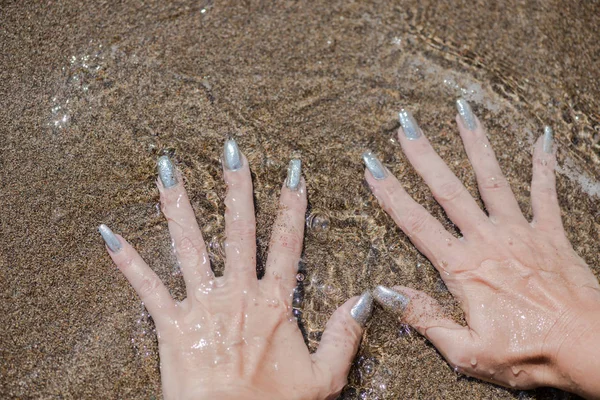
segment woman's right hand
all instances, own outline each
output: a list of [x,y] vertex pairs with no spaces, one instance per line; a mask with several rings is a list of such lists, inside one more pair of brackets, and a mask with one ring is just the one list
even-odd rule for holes
[[525,219],[491,148],[483,126],[464,100],[458,100],[457,124],[467,153],[476,174],[480,193],[488,213],[482,211],[463,185],[433,149],[410,113],[403,110],[400,114],[401,127],[397,136],[409,161],[431,189],[434,196],[464,236],[456,238],[408,195],[396,178],[370,153],[365,153],[366,179],[380,204],[416,246],[436,267],[449,290],[459,300],[468,326],[463,326],[444,316],[439,303],[424,293],[404,286],[396,286],[393,290],[380,286],[373,291],[375,299],[429,339],[456,370],[468,375],[513,388],[527,389],[542,386],[553,386],[591,398],[600,397],[600,381],[596,378],[600,371],[600,286],[597,279],[582,259],[575,253],[564,232],[555,186],[554,168],[556,161],[551,128],[547,128],[534,147],[531,195],[534,217],[532,223]]

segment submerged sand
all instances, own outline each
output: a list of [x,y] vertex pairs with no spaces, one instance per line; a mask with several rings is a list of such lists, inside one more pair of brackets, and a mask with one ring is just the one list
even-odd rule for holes
[[[84,2],[66,0],[36,4],[4,1],[0,9],[0,235],[0,398],[161,398],[157,349],[152,323],[132,289],[111,263],[95,227],[104,222],[129,239],[179,299],[184,295],[183,282],[172,255],[166,224],[159,211],[154,162],[160,154],[170,154],[183,173],[217,272],[223,268],[223,188],[219,157],[224,138],[233,134],[251,163],[256,195],[260,259],[264,260],[278,192],[291,156],[302,158],[310,202],[302,267],[304,298],[299,307],[309,347],[315,349],[328,316],[345,299],[375,285],[399,283],[427,291],[458,319],[462,316],[436,271],[378,206],[364,182],[360,155],[366,148],[375,152],[403,183],[409,192],[449,228],[456,231],[405,159],[395,139],[396,113],[402,106],[412,110],[434,146],[476,197],[476,183],[454,124],[454,100],[461,95],[469,99],[489,131],[490,140],[525,214],[530,216],[531,144],[546,123],[554,127],[559,148],[559,195],[565,226],[577,252],[598,272],[600,217],[600,78],[599,3],[594,1],[498,1],[287,1],[283,2],[235,1],[160,1]],[[343,399],[450,398],[566,398],[556,390],[512,391],[457,375],[427,341],[377,308],[361,346]]]

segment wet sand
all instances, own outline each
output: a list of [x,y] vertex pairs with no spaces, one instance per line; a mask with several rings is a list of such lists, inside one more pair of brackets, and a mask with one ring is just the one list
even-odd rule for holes
[[[328,316],[343,300],[375,285],[400,283],[424,290],[442,302],[448,312],[460,320],[463,316],[435,270],[377,205],[364,182],[360,154],[367,148],[378,154],[415,199],[456,232],[419,177],[408,164],[395,138],[397,110],[410,108],[438,152],[477,197],[476,184],[455,125],[454,100],[461,95],[469,100],[489,131],[490,140],[525,214],[530,217],[531,144],[546,123],[554,127],[559,148],[558,188],[565,226],[577,252],[599,273],[600,229],[600,81],[599,2],[505,1],[494,3],[479,1],[305,1],[272,3],[252,1],[185,2],[124,2],[52,1],[36,6],[22,2],[3,2],[0,11],[0,204],[0,294],[0,398],[160,398],[157,346],[152,324],[132,289],[112,264],[95,229],[104,222],[129,240],[179,299],[185,291],[171,251],[166,223],[159,212],[154,163],[160,154],[170,154],[183,173],[217,272],[223,269],[223,189],[219,157],[225,137],[234,136],[252,164],[257,209],[259,256],[263,261],[288,158],[301,157],[309,193],[308,225],[302,266],[304,297],[299,307],[309,346],[315,349]],[[447,399],[569,398],[558,390],[512,391],[455,374],[427,341],[377,309],[366,334],[342,399],[442,398]]]

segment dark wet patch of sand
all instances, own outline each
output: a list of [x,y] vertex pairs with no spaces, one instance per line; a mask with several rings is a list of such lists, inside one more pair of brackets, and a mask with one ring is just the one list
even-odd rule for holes
[[[183,173],[206,239],[211,245],[215,269],[222,269],[223,195],[219,156],[225,136],[234,135],[251,163],[256,193],[260,256],[264,259],[279,190],[290,156],[301,157],[309,191],[311,223],[306,235],[304,263],[306,271],[303,317],[310,346],[315,348],[328,316],[344,299],[375,285],[400,283],[432,293],[457,320],[463,317],[435,270],[381,210],[364,183],[360,154],[367,148],[375,152],[413,195],[450,229],[454,229],[417,175],[412,171],[394,139],[397,112],[402,106],[411,109],[439,153],[476,196],[476,184],[455,127],[453,100],[463,93],[489,129],[490,139],[525,214],[530,216],[529,190],[531,141],[547,123],[555,127],[560,162],[571,174],[559,174],[558,183],[564,223],[578,253],[598,271],[600,211],[593,184],[599,175],[600,87],[598,25],[599,6],[596,2],[545,3],[455,1],[353,2],[324,1],[267,3],[255,2],[175,3],[126,1],[114,5],[66,1],[40,6],[13,3],[2,5],[0,39],[0,169],[1,282],[0,395],[7,398],[151,398],[161,396],[155,335],[138,299],[106,255],[96,228],[101,221],[126,236],[179,298],[184,295],[183,284],[172,255],[166,225],[157,208],[154,164],[159,154],[170,153]],[[431,345],[377,309],[365,338],[343,398],[561,398],[556,391],[515,392],[456,375]],[[592,185],[583,186],[572,177],[591,177]]]

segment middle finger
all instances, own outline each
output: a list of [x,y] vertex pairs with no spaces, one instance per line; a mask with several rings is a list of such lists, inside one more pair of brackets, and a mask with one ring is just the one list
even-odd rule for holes
[[454,175],[447,165],[434,150],[411,114],[405,110],[401,110],[399,117],[402,126],[399,130],[398,137],[404,152],[409,161],[430,188],[435,199],[444,209],[449,217],[458,227],[466,238],[475,233],[479,232],[490,224],[489,220],[459,179]]
[[227,185],[225,221],[226,238],[225,245],[226,262],[224,275],[228,280],[241,281],[247,283],[257,281],[256,270],[256,228],[255,213],[253,201],[253,190],[251,176],[248,161],[239,150],[236,141],[231,138],[225,142],[223,158],[224,179]]

